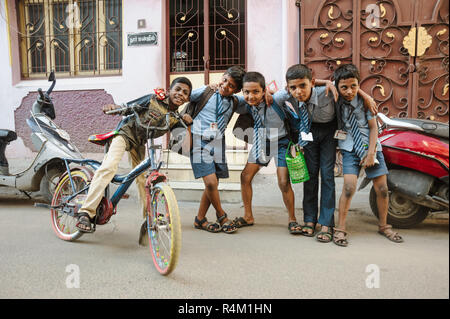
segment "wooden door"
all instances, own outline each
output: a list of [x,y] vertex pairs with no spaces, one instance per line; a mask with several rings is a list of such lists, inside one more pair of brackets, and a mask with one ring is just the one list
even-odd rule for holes
[[320,1],[301,0],[301,61],[311,68],[315,77],[331,79],[333,71],[342,63],[353,63],[360,68],[362,89],[371,94],[378,104],[379,111],[391,117],[427,118],[448,123],[448,74],[449,68],[448,37],[449,7],[447,1],[435,0],[324,0]]

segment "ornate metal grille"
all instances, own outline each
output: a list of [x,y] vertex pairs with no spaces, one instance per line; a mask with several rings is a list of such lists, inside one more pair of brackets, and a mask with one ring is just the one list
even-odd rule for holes
[[413,101],[411,101],[408,87],[413,85],[410,75],[412,64],[414,63],[410,57],[401,40],[408,34],[410,26],[401,26],[398,20],[398,14],[396,10],[395,5],[392,1],[388,0],[378,3],[366,0],[361,2],[361,9],[360,26],[361,30],[360,39],[360,70],[362,79],[361,87],[375,99],[378,105],[379,110],[389,116],[398,117],[406,117],[411,116],[411,108]]
[[403,0],[326,0],[320,3],[314,0],[301,0],[303,17],[306,21],[302,30],[302,47],[304,54],[301,60],[312,69],[316,78],[332,78],[333,72],[339,64],[352,63],[358,65],[361,75],[361,88],[372,96],[378,104],[379,111],[391,117],[402,117],[425,118],[444,122],[448,122],[449,72],[449,43],[448,38],[449,6],[447,1],[425,0],[410,1],[410,6],[403,6]]
[[[204,4],[204,0],[193,0],[187,1],[171,0],[169,5],[170,17],[170,24],[169,28],[170,36],[170,72],[200,72],[206,69],[213,70],[224,70],[233,65],[239,65],[245,68],[245,0],[209,0],[207,8]],[[209,61],[205,56],[205,47],[209,49]],[[205,26],[205,15],[209,16],[209,25]],[[208,28],[209,37],[205,39],[205,27]]]
[[315,14],[316,25],[312,28],[308,26],[304,28],[304,63],[313,70],[315,77],[324,79],[331,78],[333,71],[341,64],[351,63],[353,56],[353,46],[352,39],[354,14],[353,9],[353,0],[327,0],[319,10]]
[[210,2],[210,54],[211,58],[210,67],[211,70],[224,70],[233,65],[238,65],[245,68],[245,5],[244,1],[238,0],[216,0]]
[[47,76],[51,70],[69,76],[86,75],[117,74],[121,72],[122,64],[122,0],[117,0],[28,0],[19,2],[19,19],[22,77],[26,78]]

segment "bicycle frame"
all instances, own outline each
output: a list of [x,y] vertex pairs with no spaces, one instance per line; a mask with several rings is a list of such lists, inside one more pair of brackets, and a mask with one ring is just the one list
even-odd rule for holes
[[[149,168],[153,171],[158,171],[163,163],[161,161],[157,166],[155,163],[155,148],[152,141],[151,145],[152,145],[149,149],[149,157],[144,160],[139,164],[131,171],[125,175],[115,175],[111,182],[120,183],[120,185],[111,197],[110,200],[114,208],[115,208],[132,183],[138,176]],[[90,183],[85,187],[77,192],[76,191],[73,181],[69,165],[69,163],[75,163],[84,166],[89,166],[96,170],[100,167],[101,163],[95,160],[88,159],[84,159],[80,160],[71,158],[63,158],[68,174],[72,189],[74,193],[67,198],[67,202],[71,200],[81,193],[90,188]]]

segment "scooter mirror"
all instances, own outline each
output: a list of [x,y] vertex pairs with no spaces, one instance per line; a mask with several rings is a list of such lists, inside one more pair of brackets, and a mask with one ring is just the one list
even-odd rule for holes
[[49,76],[48,81],[51,82],[55,80],[55,76],[54,71],[51,71],[50,75]]

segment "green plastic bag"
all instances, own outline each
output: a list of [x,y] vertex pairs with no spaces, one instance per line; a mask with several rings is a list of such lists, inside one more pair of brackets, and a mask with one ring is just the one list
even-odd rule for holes
[[[285,156],[286,160],[289,174],[292,184],[304,182],[309,180],[309,174],[303,154],[300,150],[298,146],[291,142],[290,141]],[[290,150],[292,145],[295,145],[296,152],[296,156],[294,157],[291,155]]]

